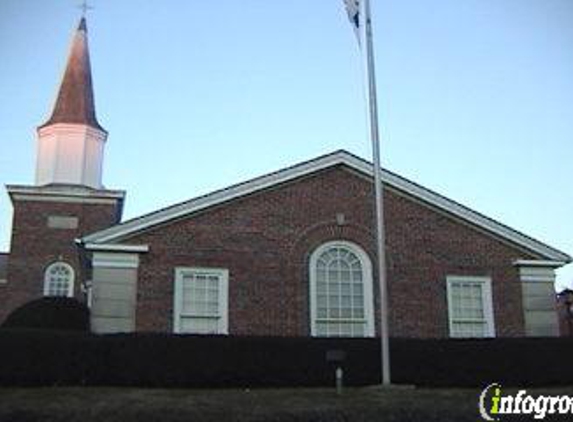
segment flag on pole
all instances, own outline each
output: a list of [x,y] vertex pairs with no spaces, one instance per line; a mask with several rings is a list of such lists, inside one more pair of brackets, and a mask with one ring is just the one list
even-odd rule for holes
[[348,17],[352,25],[358,41],[360,45],[361,38],[360,33],[362,24],[361,19],[361,10],[360,12],[361,4],[361,0],[344,0]]
[[390,369],[390,357],[389,348],[387,279],[384,216],[382,175],[380,161],[380,141],[379,136],[374,53],[370,4],[370,0],[344,0],[349,19],[352,24],[359,43],[364,52],[366,74],[368,85],[368,106],[370,133],[373,155],[373,176],[375,188],[376,236],[380,300],[380,327],[382,384],[387,386],[391,384]]

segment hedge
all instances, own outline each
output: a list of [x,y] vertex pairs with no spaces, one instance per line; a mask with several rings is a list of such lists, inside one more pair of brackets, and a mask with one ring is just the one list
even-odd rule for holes
[[[379,339],[320,338],[189,336],[158,334],[93,335],[85,333],[57,332],[29,330],[0,330],[0,385],[34,386],[41,385],[92,385],[166,387],[240,387],[333,386],[336,363],[327,361],[327,356],[346,355],[340,366],[344,369],[346,385],[364,385],[380,383]],[[513,338],[509,339],[470,340],[437,339],[433,340],[407,339],[391,339],[392,382],[425,386],[449,386],[480,387],[495,381],[506,386],[529,386],[572,385],[573,369],[567,362],[573,351],[573,340],[569,338]]]
[[555,337],[543,338],[532,338],[453,339],[433,339],[429,340],[409,339],[397,339],[391,342],[392,364],[392,375],[395,382],[434,387],[456,386],[465,387],[482,387],[496,381],[505,386],[519,386],[538,387],[568,385],[573,385],[573,366],[569,365],[569,359],[573,352],[573,338],[565,337]]
[[90,316],[88,307],[84,304],[73,298],[61,297],[44,297],[26,303],[10,313],[0,328],[17,328],[40,329],[63,330],[90,331]]

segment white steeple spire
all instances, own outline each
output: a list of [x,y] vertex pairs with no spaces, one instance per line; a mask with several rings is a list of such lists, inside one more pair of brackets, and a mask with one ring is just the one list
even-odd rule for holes
[[96,117],[88,46],[86,21],[83,15],[73,38],[66,68],[52,114],[48,121],[38,128],[38,143],[36,177],[36,185],[57,184],[81,185],[97,189],[102,189],[102,168],[105,142],[108,134],[99,124]]

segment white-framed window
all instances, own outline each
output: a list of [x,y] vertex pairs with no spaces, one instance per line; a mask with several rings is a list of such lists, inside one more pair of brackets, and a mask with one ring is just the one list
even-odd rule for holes
[[51,264],[46,268],[44,276],[44,296],[58,296],[73,297],[74,287],[74,281],[75,275],[73,267],[65,262],[59,261]]
[[174,333],[212,334],[228,334],[228,281],[229,273],[227,269],[213,268],[197,268],[177,267],[175,271],[174,312]]
[[473,276],[447,276],[447,294],[450,337],[495,337],[495,332],[493,310],[491,282],[491,278],[487,277]]
[[310,286],[310,298],[311,336],[340,337],[365,337],[374,336],[374,319],[372,281],[372,268],[370,260],[366,252],[356,244],[346,241],[331,241],[320,246],[311,254],[309,266]]

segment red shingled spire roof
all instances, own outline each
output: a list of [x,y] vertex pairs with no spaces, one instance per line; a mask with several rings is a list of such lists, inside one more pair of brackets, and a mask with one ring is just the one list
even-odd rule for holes
[[66,68],[52,114],[48,121],[40,127],[43,127],[58,123],[68,123],[85,124],[98,129],[104,130],[99,124],[96,117],[90,64],[87,35],[87,29],[85,17],[82,17],[79,24],[73,39],[69,56]]

